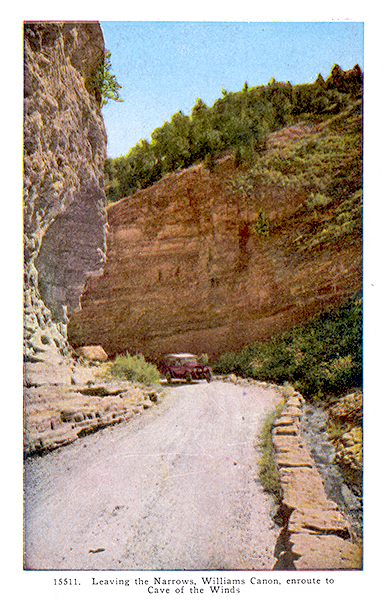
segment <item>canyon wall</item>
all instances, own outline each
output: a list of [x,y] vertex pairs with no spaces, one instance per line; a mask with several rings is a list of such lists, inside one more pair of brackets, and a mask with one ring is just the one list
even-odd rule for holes
[[33,22],[24,24],[24,238],[25,261],[24,265],[25,285],[25,360],[28,366],[50,359],[54,361],[67,350],[66,331],[68,316],[80,307],[79,300],[87,277],[103,268],[105,260],[106,216],[103,186],[103,166],[106,155],[106,134],[100,108],[100,93],[93,84],[93,79],[104,60],[104,40],[99,24],[92,22]]
[[[270,222],[269,236],[255,231],[258,214],[255,203],[232,189],[231,181],[237,171],[231,156],[219,159],[210,171],[199,165],[165,177],[154,185],[108,207],[109,228],[107,261],[103,274],[89,279],[86,290],[81,299],[82,309],[71,316],[68,331],[70,343],[74,345],[101,344],[110,356],[125,351],[142,353],[148,358],[157,359],[165,352],[207,352],[212,359],[225,351],[239,349],[249,342],[266,339],[317,312],[340,302],[361,288],[361,236],[347,236],[334,243],[307,250],[300,250],[296,240],[305,228],[312,228],[315,214],[298,211],[304,198],[284,188],[266,185],[259,189],[259,206],[263,208]],[[289,127],[286,135],[298,139],[310,132],[306,125]],[[284,132],[271,135],[269,145],[279,144]]]

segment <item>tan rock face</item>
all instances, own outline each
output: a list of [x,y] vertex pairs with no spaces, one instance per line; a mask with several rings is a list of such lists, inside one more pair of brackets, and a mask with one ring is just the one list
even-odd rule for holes
[[55,364],[55,352],[64,350],[66,343],[66,315],[77,309],[86,278],[91,272],[97,272],[104,265],[106,216],[104,207],[103,164],[106,154],[106,135],[100,109],[100,98],[89,82],[103,59],[104,45],[101,29],[97,23],[46,23],[25,24],[24,81],[24,177],[25,289],[25,358],[36,365],[47,358]]
[[212,358],[227,350],[236,350],[250,342],[267,338],[316,312],[341,301],[361,286],[361,255],[360,240],[352,239],[348,242],[305,253],[298,250],[294,242],[303,226],[300,214],[295,212],[303,199],[280,188],[265,187],[260,190],[260,202],[271,221],[270,236],[256,235],[253,225],[257,217],[256,204],[232,191],[229,182],[237,174],[233,161],[230,157],[219,160],[212,174],[199,165],[166,177],[151,187],[109,207],[108,259],[103,275],[90,279],[81,301],[82,310],[71,317],[68,332],[72,345],[101,344],[110,355],[127,350],[131,353],[141,352],[150,358],[158,358],[161,354],[172,351],[207,352]]

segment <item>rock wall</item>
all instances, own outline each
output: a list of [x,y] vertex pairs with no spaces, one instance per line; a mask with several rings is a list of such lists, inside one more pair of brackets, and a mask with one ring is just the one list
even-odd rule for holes
[[100,110],[100,94],[92,85],[93,76],[102,63],[104,55],[104,40],[99,24],[91,22],[31,22],[24,25],[24,176],[25,322],[25,361],[30,365],[49,360],[58,360],[57,352],[66,353],[66,325],[69,315],[79,308],[79,300],[87,277],[101,269],[105,260],[106,217],[103,184],[103,165],[106,155],[106,134]]
[[362,568],[362,550],[359,543],[352,543],[349,524],[339,511],[337,505],[327,498],[324,486],[315,464],[301,438],[301,422],[304,400],[296,391],[288,397],[280,417],[273,423],[272,440],[281,488],[280,510],[283,526],[277,546],[280,550],[277,564],[274,569],[297,570],[357,570]]
[[[81,301],[82,310],[72,316],[68,328],[70,342],[75,346],[86,344],[101,344],[110,355],[120,352],[141,352],[152,360],[167,352],[207,352],[212,359],[226,350],[236,350],[253,341],[265,339],[323,309],[340,302],[361,288],[361,239],[352,236],[334,244],[307,252],[298,250],[296,240],[305,227],[312,226],[313,215],[302,215],[297,211],[303,200],[301,196],[282,188],[266,185],[260,189],[260,203],[270,220],[270,236],[256,235],[253,228],[257,218],[256,205],[232,190],[230,181],[238,172],[230,156],[217,161],[213,173],[199,165],[165,177],[154,185],[108,207],[109,230],[107,263],[103,275],[91,278]],[[310,132],[306,126],[291,127],[287,135],[296,140]],[[271,135],[270,144],[279,144],[284,131]]]

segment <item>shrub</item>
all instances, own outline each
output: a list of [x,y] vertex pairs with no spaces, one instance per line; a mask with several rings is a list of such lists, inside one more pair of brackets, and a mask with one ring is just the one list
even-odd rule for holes
[[347,430],[347,425],[341,424],[331,423],[333,424],[329,426],[328,433],[328,438],[331,440],[337,440],[341,438]]
[[256,236],[264,235],[262,236],[268,236],[270,231],[270,223],[269,219],[265,210],[259,209],[255,220],[252,225],[252,229]]
[[137,354],[133,357],[128,353],[125,355],[117,355],[114,360],[113,364],[108,368],[108,375],[113,378],[124,379],[150,385],[158,382],[160,378],[160,374],[157,368],[154,364],[147,362],[142,354]]
[[319,193],[313,194],[315,193],[311,193],[309,197],[307,197],[304,201],[306,208],[311,210],[311,209],[328,206],[332,201],[332,199],[331,198]]
[[207,353],[202,353],[198,358],[198,363],[202,364],[203,365],[208,365],[209,363],[209,357]]
[[324,311],[307,322],[295,326],[285,332],[275,335],[267,342],[259,342],[245,348],[239,352],[229,352],[219,357],[214,367],[215,371],[226,374],[232,372],[240,375],[281,384],[288,382],[310,399],[328,393],[344,392],[352,388],[362,386],[362,301],[357,299],[352,299],[340,307]]
[[207,153],[204,158],[203,162],[204,168],[208,170],[212,174],[215,170],[216,164],[213,153]]
[[353,363],[351,355],[340,357],[340,356],[333,360],[325,366],[325,373],[326,387],[332,392],[337,392],[344,391],[348,387],[351,380],[352,379]]

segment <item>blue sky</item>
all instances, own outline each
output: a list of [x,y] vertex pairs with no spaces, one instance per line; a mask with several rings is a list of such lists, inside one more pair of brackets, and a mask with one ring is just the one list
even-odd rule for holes
[[198,96],[210,106],[220,97],[222,88],[234,92],[241,89],[246,80],[249,86],[266,84],[272,76],[279,81],[289,81],[294,84],[314,81],[319,72],[326,78],[335,62],[345,69],[352,68],[357,62],[363,70],[363,22],[214,22],[110,21],[101,21],[106,47],[111,52],[112,70],[122,87],[121,93],[124,103],[110,102],[103,110],[108,137],[108,157],[123,155],[142,138],[150,139],[150,133],[180,109],[188,115]]

